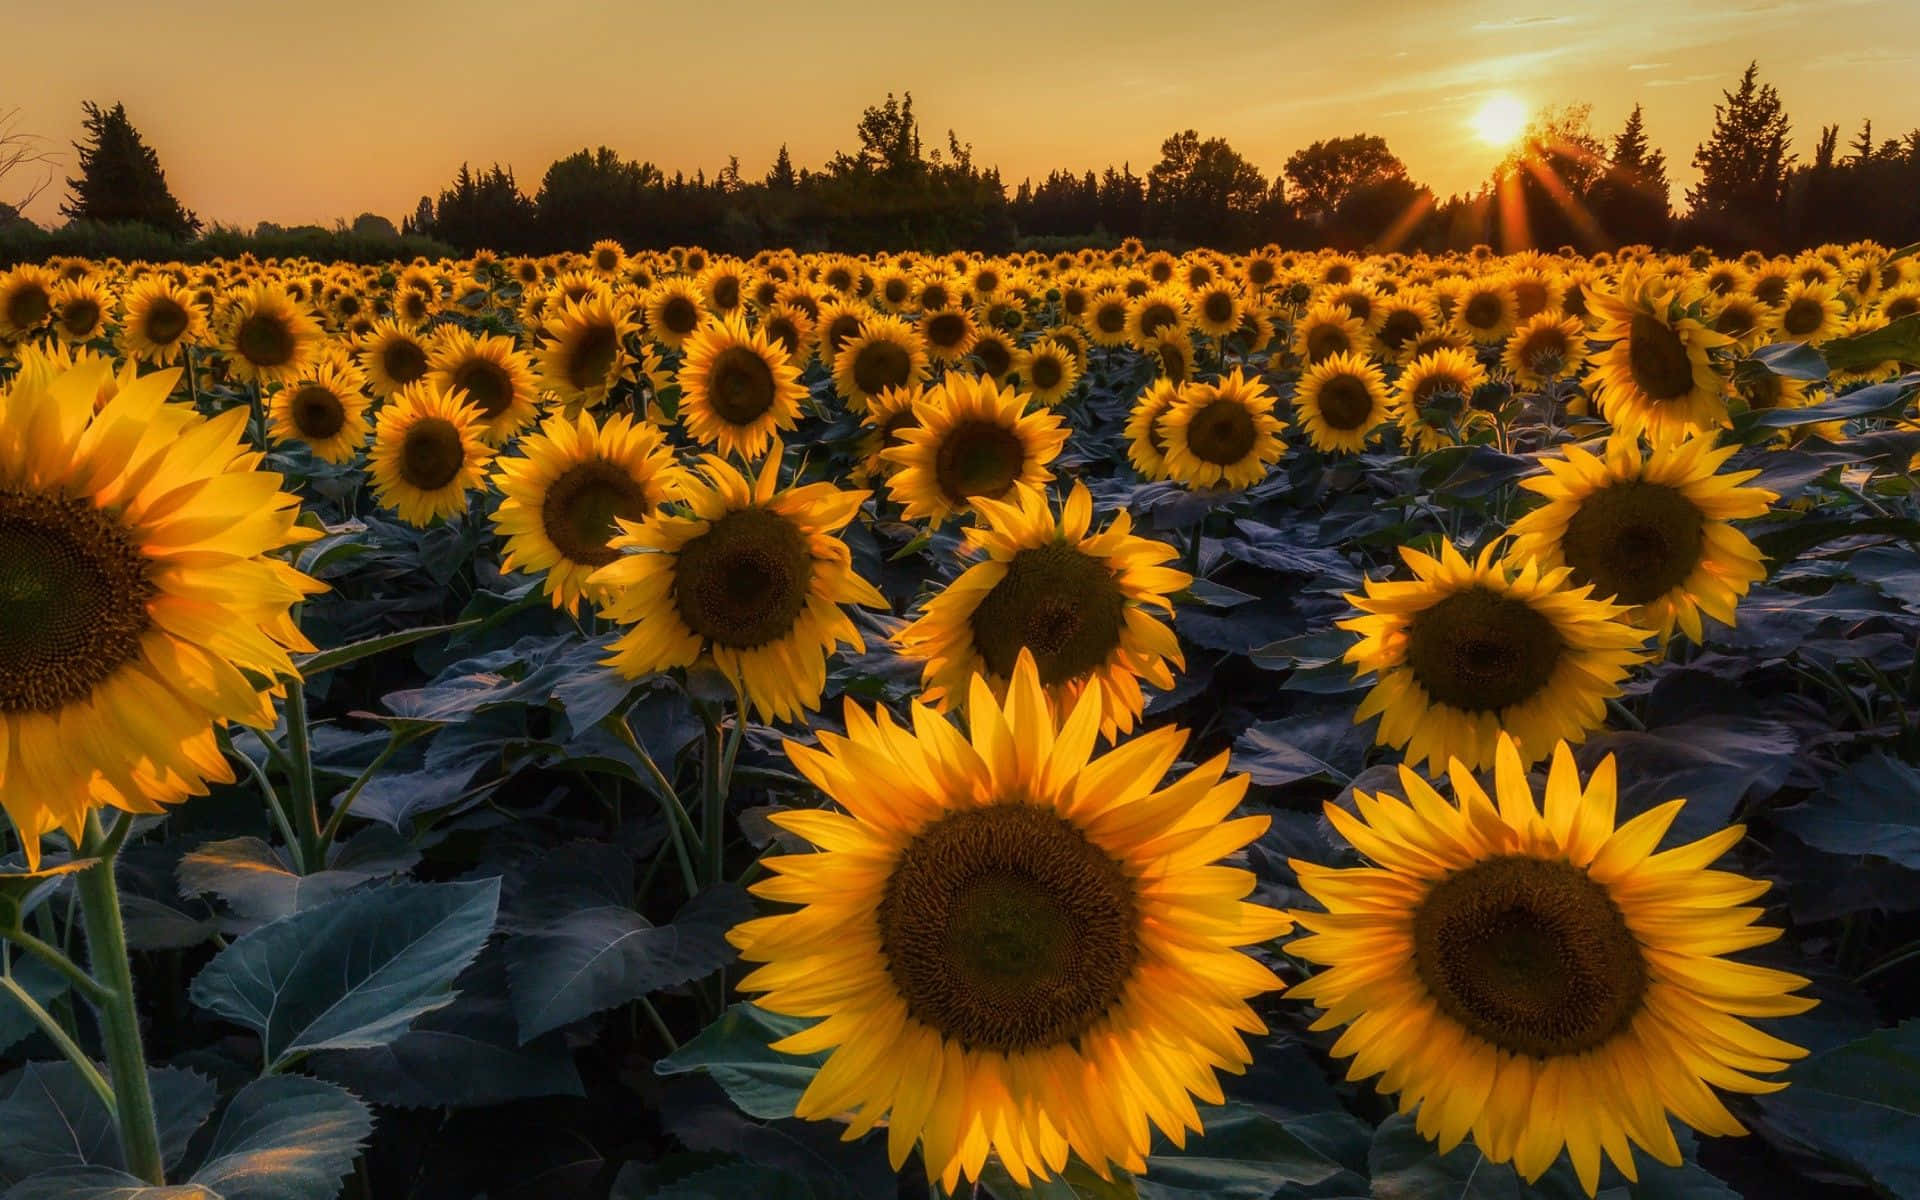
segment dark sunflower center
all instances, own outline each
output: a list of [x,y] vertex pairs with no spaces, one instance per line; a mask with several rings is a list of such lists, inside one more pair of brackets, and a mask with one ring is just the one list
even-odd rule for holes
[[1388,314],[1380,329],[1379,340],[1390,351],[1397,353],[1410,340],[1416,337],[1423,331],[1424,325],[1421,317],[1416,311],[1405,309],[1395,309]]
[[1121,865],[1054,813],[1018,803],[953,813],[922,830],[903,850],[890,875],[877,914],[882,950],[893,983],[914,1019],[968,1048],[1012,1053],[1069,1043],[1090,1029],[1119,1002],[1139,957],[1136,889]]
[[1596,598],[1614,598],[1618,603],[1640,605],[1655,599],[1684,582],[1700,562],[1704,546],[1704,519],[1699,509],[1681,492],[1668,486],[1637,480],[1614,484],[1585,498],[1569,521],[1561,549],[1576,584],[1593,584]]
[[963,422],[952,428],[939,444],[935,458],[935,480],[954,505],[962,505],[975,495],[997,500],[1008,491],[1026,464],[1026,446],[1014,431],[991,421],[974,420]]
[[346,410],[339,396],[325,386],[310,383],[300,387],[289,402],[289,410],[292,423],[303,438],[316,441],[332,438],[344,427],[347,417]]
[[1647,988],[1647,970],[1639,945],[1606,890],[1570,863],[1509,855],[1483,861],[1448,876],[1435,886],[1414,914],[1414,961],[1417,973],[1443,1011],[1476,1036],[1513,1053],[1544,1057],[1572,1056],[1600,1045],[1624,1030],[1638,1010]]
[[1550,620],[1525,603],[1480,586],[1454,593],[1412,618],[1405,658],[1417,682],[1437,702],[1469,712],[1498,711],[1532,698],[1550,681],[1565,644]]
[[1882,315],[1890,321],[1894,320],[1920,312],[1920,299],[1912,296],[1902,296],[1886,303]]
[[837,354],[846,342],[858,336],[860,321],[857,316],[850,314],[838,315],[826,328],[826,343],[831,354]]
[[1502,306],[1498,296],[1488,292],[1481,292],[1476,294],[1468,301],[1463,314],[1465,322],[1476,329],[1491,329],[1499,324],[1502,313]]
[[812,552],[806,537],[791,521],[767,509],[749,508],[728,513],[681,549],[675,571],[675,604],[687,627],[712,642],[740,650],[763,645],[787,635],[805,608],[812,580]]
[[615,327],[610,324],[595,322],[581,329],[566,363],[566,373],[569,384],[577,390],[583,391],[604,385],[613,367],[618,350],[618,336]]
[[649,508],[643,488],[618,466],[603,459],[594,459],[571,466],[548,486],[541,510],[542,528],[555,547],[571,561],[601,567],[620,556],[607,545],[616,531],[615,517],[637,522],[648,514]]
[[1061,383],[1064,376],[1062,364],[1057,360],[1048,356],[1039,356],[1030,361],[1029,368],[1030,381],[1034,389],[1044,392],[1055,388]]
[[775,378],[772,370],[761,355],[744,346],[730,346],[716,357],[709,374],[709,400],[716,413],[724,420],[735,425],[750,425],[768,411],[775,401]]
[[1785,276],[1768,276],[1758,281],[1753,288],[1754,295],[1762,302],[1770,306],[1777,306],[1784,298],[1789,282]]
[[963,317],[955,312],[939,312],[927,320],[926,327],[927,337],[932,344],[945,348],[958,346],[963,340],[966,332],[966,325]]
[[1157,347],[1161,373],[1166,378],[1176,383],[1184,383],[1188,376],[1188,362],[1179,343],[1171,341],[1162,341]]
[[910,290],[908,282],[904,279],[897,277],[888,278],[882,288],[882,295],[889,304],[899,305],[906,300]]
[[16,328],[29,329],[38,325],[51,312],[51,298],[48,292],[38,284],[27,284],[18,288],[8,297],[6,313],[9,322]]
[[465,450],[459,430],[447,419],[429,416],[416,422],[406,430],[401,449],[399,472],[402,479],[411,486],[422,491],[438,490],[453,482],[465,464]]
[[60,322],[68,334],[78,336],[88,334],[100,323],[101,309],[97,302],[88,297],[79,297],[69,301],[63,306],[60,316]]
[[148,578],[147,561],[115,518],[84,501],[34,492],[0,491],[0,628],[0,712],[53,712],[86,699],[99,684],[140,654],[140,639],[149,626],[146,604],[157,590]]
[[452,375],[452,387],[465,391],[468,398],[488,420],[498,417],[510,407],[514,393],[512,379],[500,365],[490,359],[474,358],[459,365]]
[[160,345],[168,345],[180,338],[188,328],[191,316],[182,305],[167,297],[158,297],[147,309],[145,320],[145,335],[148,340]]
[[874,340],[861,347],[855,355],[852,370],[856,386],[867,395],[876,395],[885,388],[903,386],[907,383],[911,372],[911,358],[907,349],[890,340]]
[[1219,398],[1209,403],[1192,417],[1187,430],[1188,449],[1201,461],[1220,466],[1232,465],[1241,461],[1253,450],[1258,437],[1258,431],[1252,415],[1245,406],[1229,399]]
[[1513,290],[1516,301],[1516,316],[1523,321],[1546,309],[1549,294],[1546,285],[1537,280],[1525,279],[1517,281],[1513,284]]
[[1306,341],[1307,356],[1310,363],[1317,363],[1335,354],[1348,351],[1353,343],[1345,330],[1341,326],[1329,322],[1315,325],[1308,333]]
[[716,280],[711,293],[711,297],[717,307],[725,311],[731,311],[739,306],[741,294],[739,279],[727,275]]
[[1275,265],[1270,261],[1262,259],[1255,259],[1247,265],[1247,278],[1257,286],[1263,287],[1272,282],[1275,277],[1276,271]]
[[1362,428],[1370,423],[1374,407],[1372,394],[1361,380],[1351,375],[1338,375],[1326,380],[1318,392],[1318,405],[1322,421],[1335,430],[1347,431]]
[[1754,327],[1755,315],[1750,308],[1739,304],[1729,304],[1715,316],[1713,326],[1716,332],[1738,338],[1750,333]]
[[1095,314],[1095,322],[1103,333],[1116,334],[1124,329],[1126,316],[1124,307],[1114,303],[1100,305]]
[[1784,331],[1797,337],[1808,335],[1819,328],[1825,316],[1825,310],[1818,300],[1802,297],[1787,307],[1782,319]]
[[266,367],[282,366],[291,361],[295,353],[295,338],[287,323],[275,314],[257,313],[244,319],[237,330],[235,344],[240,354],[255,366]]
[[1034,652],[1042,682],[1050,686],[1078,679],[1105,664],[1120,642],[1123,626],[1124,598],[1107,564],[1063,542],[1021,550],[1009,563],[1006,575],[981,601],[970,618],[974,642],[991,673],[1004,678],[1012,676],[1021,648]]
[[1693,367],[1684,341],[1676,331],[1655,316],[1637,313],[1632,320],[1629,337],[1629,365],[1633,379],[1648,396],[1656,400],[1670,400],[1687,394],[1693,386]]
[[395,338],[384,345],[380,355],[382,369],[395,384],[404,385],[417,381],[425,375],[428,369],[428,359],[423,347],[411,338]]
[[699,326],[700,310],[688,297],[676,295],[668,298],[661,308],[660,324],[672,333],[684,336],[691,333]]
[[1203,302],[1203,312],[1209,321],[1219,325],[1234,318],[1234,305],[1232,296],[1225,292],[1216,291],[1208,294]]
[[778,317],[769,320],[763,328],[769,338],[781,345],[790,357],[796,354],[801,340],[798,329],[790,318]]
[[1012,352],[1005,342],[997,334],[981,340],[973,349],[973,354],[978,358],[987,374],[996,379],[1005,376],[1012,366]]

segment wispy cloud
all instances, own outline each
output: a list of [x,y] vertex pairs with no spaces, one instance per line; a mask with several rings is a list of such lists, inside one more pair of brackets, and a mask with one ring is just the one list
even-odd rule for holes
[[1715,73],[1700,73],[1674,78],[1660,78],[1649,80],[1643,85],[1647,88],[1667,88],[1689,86],[1700,83],[1724,79],[1722,75]]
[[1493,32],[1528,29],[1573,23],[1577,18],[1570,16],[1537,15],[1510,18],[1497,21],[1481,21],[1470,27],[1477,32]]
[[1627,65],[1626,70],[1630,72],[1641,72],[1662,69],[1672,66],[1672,62],[1655,62],[1653,63],[1635,63]]
[[1914,51],[1906,48],[1876,47],[1863,49],[1831,52],[1815,56],[1805,63],[1806,70],[1839,69],[1913,61],[1917,56]]

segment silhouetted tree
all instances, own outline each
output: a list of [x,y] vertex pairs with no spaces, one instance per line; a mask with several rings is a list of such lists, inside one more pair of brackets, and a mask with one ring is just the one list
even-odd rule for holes
[[440,193],[429,227],[421,228],[418,218],[413,222],[416,232],[425,233],[465,250],[484,248],[514,252],[533,249],[537,246],[533,202],[520,191],[510,170],[496,163],[486,173],[476,174],[463,162],[452,186]]
[[66,180],[71,195],[59,212],[70,219],[107,223],[138,223],[182,239],[198,233],[202,224],[171,194],[157,156],[132,125],[122,103],[105,110],[91,101],[83,103],[85,141],[73,144],[78,153],[79,177]]
[[776,160],[765,179],[765,186],[770,189],[784,191],[792,191],[798,186],[798,180],[787,145],[783,143],[780,147]]
[[1658,246],[1666,242],[1670,227],[1670,189],[1664,153],[1651,147],[1645,132],[1642,106],[1636,103],[1621,132],[1613,138],[1604,172],[1595,186],[1589,208],[1612,245],[1639,244]]
[[1293,202],[1303,217],[1317,222],[1329,220],[1355,190],[1408,178],[1404,164],[1389,148],[1385,140],[1377,135],[1358,134],[1315,142],[1291,155],[1284,165],[1284,175],[1293,187]]
[[15,128],[20,111],[16,108],[0,111],[0,227],[22,219],[20,214],[51,183],[54,173],[55,154],[43,146],[44,138]]
[[1715,105],[1715,122],[1707,140],[1698,146],[1692,162],[1703,178],[1688,193],[1694,235],[1724,249],[1772,248],[1779,243],[1782,226],[1782,208],[1792,156],[1788,151],[1790,124],[1775,88],[1758,83],[1757,62],[1750,63],[1736,89],[1723,92],[1724,103]]
[[1192,129],[1171,135],[1161,144],[1162,159],[1148,172],[1146,198],[1149,230],[1154,234],[1199,243],[1231,245],[1245,240],[1251,226],[1251,220],[1267,194],[1267,182],[1262,173],[1221,138],[1203,139]]

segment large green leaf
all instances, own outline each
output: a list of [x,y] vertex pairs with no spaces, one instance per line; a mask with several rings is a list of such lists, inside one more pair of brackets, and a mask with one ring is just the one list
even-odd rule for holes
[[809,1026],[810,1021],[777,1015],[750,1004],[735,1004],[691,1041],[655,1064],[656,1072],[665,1076],[702,1070],[710,1075],[744,1113],[764,1121],[792,1117],[797,1102],[825,1060],[825,1054],[799,1056],[780,1053],[770,1048],[771,1043]]
[[[13,950],[9,974],[15,983],[43,1008],[68,990],[70,985],[67,978],[45,961]],[[0,1054],[4,1054],[40,1027],[31,1014],[8,992],[0,993]]]
[[180,892],[186,899],[208,893],[219,896],[244,921],[269,922],[318,905],[391,871],[323,870],[304,875],[294,871],[281,853],[258,837],[242,837],[207,843],[183,855],[177,870]]
[[1920,770],[1880,752],[1856,763],[1830,781],[1821,794],[1801,804],[1775,812],[1775,821],[1813,847],[1837,855],[1878,855],[1910,868],[1920,868]]
[[[112,1113],[73,1065],[64,1061],[31,1063],[0,1084],[0,1182],[15,1183],[57,1168],[93,1166],[121,1169],[126,1166]],[[159,1067],[148,1072],[164,1160],[170,1165],[184,1154],[190,1137],[211,1112],[217,1097],[213,1081],[190,1070]]]
[[17,1184],[6,1191],[0,1200],[227,1200],[218,1193],[199,1185],[150,1186],[126,1172],[113,1168],[94,1166],[58,1168]]
[[1884,1196],[1920,1196],[1920,1019],[1911,1019],[1896,1027],[1879,1031],[1812,1056],[1791,1068],[1789,1088],[1762,1101],[1771,1125],[1873,1183]]
[[301,1076],[260,1078],[241,1089],[222,1114],[203,1164],[189,1181],[210,1189],[223,1200],[332,1200],[374,1126],[371,1113],[363,1102],[333,1084]]
[[400,1036],[417,1017],[452,1002],[451,982],[476,956],[492,930],[499,900],[499,879],[467,883],[401,884],[350,894],[259,928],[239,938],[212,960],[193,981],[189,997],[198,1005],[258,1032],[267,1064],[276,1068],[311,1050],[380,1047]]
[[454,633],[479,625],[478,618],[446,624],[423,627],[382,635],[295,658],[294,663],[305,679],[310,680],[320,674],[365,658],[410,645],[435,636]]
[[1205,1133],[1190,1136],[1184,1149],[1169,1149],[1150,1157],[1147,1173],[1134,1182],[1141,1200],[1266,1200],[1287,1184],[1315,1184],[1338,1174],[1343,1168],[1292,1134],[1279,1119],[1243,1104],[1200,1109]]
[[1822,344],[1821,351],[1834,371],[1874,367],[1891,362],[1920,363],[1920,314],[1912,314],[1895,320],[1880,328],[1849,336],[1836,338]]

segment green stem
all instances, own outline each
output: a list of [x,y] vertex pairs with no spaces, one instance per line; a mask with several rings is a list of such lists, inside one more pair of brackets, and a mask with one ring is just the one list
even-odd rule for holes
[[1646,727],[1643,721],[1636,716],[1617,699],[1608,699],[1607,704],[1610,711],[1634,730],[1644,732]]
[[680,865],[688,896],[692,898],[699,890],[698,877],[688,847],[689,840],[697,836],[693,824],[670,781],[665,778],[649,754],[640,745],[623,717],[616,715],[606,719],[606,727],[629,749],[651,778],[651,788],[662,805],[671,841]]
[[197,372],[194,360],[194,348],[191,344],[184,346],[185,360],[185,373],[188,382],[191,402],[196,410],[199,410],[200,401],[197,383]]
[[9,974],[0,974],[0,989],[9,994],[31,1016],[42,1031],[60,1050],[104,1103],[117,1120],[118,1106],[113,1089],[90,1058],[68,1034],[57,1019],[49,1013]]
[[97,1005],[110,998],[107,990],[56,947],[21,929],[0,932],[0,936],[43,961],[58,971],[88,1000]]
[[655,1030],[666,1044],[670,1053],[680,1050],[680,1044],[656,1009],[646,997],[642,996],[638,1001],[640,1007]]
[[75,886],[81,902],[92,971],[110,995],[96,1006],[116,1099],[116,1121],[128,1170],[150,1185],[161,1186],[165,1184],[155,1110],[142,1043],[128,951],[115,877],[117,851],[131,827],[132,814],[121,813],[112,835],[103,835],[96,812],[88,812],[81,853],[101,857],[101,863],[77,874]]
[[263,452],[269,449],[266,424],[263,412],[263,402],[261,385],[256,381],[249,384],[247,390],[250,414],[250,430],[255,447]]
[[402,748],[416,735],[395,732],[390,734],[388,743],[370,764],[354,781],[338,802],[320,834],[319,842],[322,859],[337,837],[354,800],[376,773]]
[[269,812],[283,839],[296,857],[296,866],[305,874],[304,858],[299,841],[284,809],[281,799],[263,770],[253,759],[234,746],[224,730],[219,735],[223,749],[233,758],[242,763],[261,790]]
[[294,811],[292,817],[297,825],[303,873],[315,872],[324,866],[324,846],[317,808],[310,745],[309,724],[303,681],[288,680],[285,709],[288,731],[288,750]]

